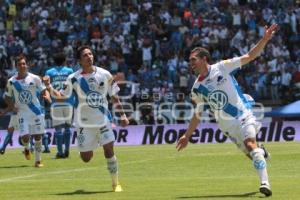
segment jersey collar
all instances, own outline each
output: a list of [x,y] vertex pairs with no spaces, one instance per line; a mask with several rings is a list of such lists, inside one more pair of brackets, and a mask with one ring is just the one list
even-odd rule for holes
[[201,82],[202,81],[209,76],[211,69],[210,65],[208,68],[208,72],[205,76],[201,75],[198,76],[198,82]]

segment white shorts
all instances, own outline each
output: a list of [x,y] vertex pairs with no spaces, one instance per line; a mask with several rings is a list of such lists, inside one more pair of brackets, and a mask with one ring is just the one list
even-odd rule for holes
[[241,124],[237,124],[231,128],[231,131],[227,132],[227,136],[231,139],[231,141],[237,145],[237,147],[245,153],[247,154],[249,153],[244,143],[245,140],[249,138],[255,138],[261,127],[261,123],[256,121],[255,117],[254,117],[252,118],[251,118],[246,121],[242,121]]
[[14,115],[10,115],[10,119],[9,123],[8,128],[14,128],[16,130],[20,129],[19,128],[18,116],[15,114]]
[[91,151],[95,150],[99,145],[103,146],[104,145],[115,141],[115,136],[112,129],[111,125],[107,125],[100,128],[77,128],[77,136],[78,148],[80,152],[84,152]]
[[40,134],[44,134],[45,132],[45,124],[44,115],[39,115],[37,116],[18,116],[19,125],[19,129],[20,135],[21,136],[28,134],[35,135]]
[[69,106],[60,106],[58,107],[51,107],[51,110],[52,126],[56,126],[66,124],[71,125],[72,121],[73,109],[73,107]]

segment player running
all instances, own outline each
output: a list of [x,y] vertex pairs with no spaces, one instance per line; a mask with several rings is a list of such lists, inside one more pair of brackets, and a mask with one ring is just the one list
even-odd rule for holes
[[31,155],[29,144],[31,135],[35,141],[34,147],[35,153],[35,167],[42,167],[43,165],[41,161],[42,139],[45,129],[44,115],[42,113],[41,105],[37,96],[40,92],[43,96],[47,96],[47,92],[45,87],[42,83],[39,77],[35,75],[28,72],[28,69],[26,57],[22,55],[16,58],[17,74],[11,77],[8,81],[7,86],[7,90],[5,94],[5,99],[9,104],[10,107],[14,107],[17,111],[17,115],[19,126],[19,130],[21,138],[21,141],[25,148],[24,150],[25,158],[30,161]]
[[[265,151],[257,145],[256,139],[256,135],[259,131],[260,125],[256,120],[252,113],[250,104],[249,103],[241,92],[233,75],[235,71],[256,58],[260,54],[267,43],[273,36],[277,28],[277,24],[274,24],[269,27],[266,27],[263,38],[245,55],[216,63],[212,65],[207,64],[210,60],[210,54],[206,49],[198,47],[192,50],[189,58],[191,67],[194,72],[199,75],[192,88],[192,99],[197,105],[197,111],[202,112],[206,103],[214,113],[214,115],[223,133],[227,133],[231,140],[244,152],[251,157],[255,168],[260,179],[260,192],[267,196],[271,196],[272,194],[267,172],[267,166],[265,158]],[[186,132],[179,140],[177,145],[178,151],[186,147],[190,138],[200,121],[200,117],[195,113]]]
[[[81,159],[85,162],[89,162],[93,156],[93,152],[99,144],[103,146],[104,155],[107,160],[107,166],[112,178],[112,186],[114,192],[121,192],[122,188],[118,180],[118,169],[117,158],[114,153],[114,145],[115,137],[112,128],[112,119],[110,111],[108,109],[108,103],[107,96],[110,96],[113,102],[119,110],[123,110],[121,103],[117,94],[120,89],[110,73],[106,70],[93,65],[94,57],[91,48],[88,46],[80,46],[77,51],[77,57],[82,68],[70,75],[67,80],[65,88],[59,92],[53,89],[50,83],[50,80],[45,78],[45,84],[50,93],[61,98],[67,98],[74,93],[76,100],[74,115],[74,119],[78,133],[77,138]],[[121,125],[126,126],[129,122],[124,112],[121,114]]]

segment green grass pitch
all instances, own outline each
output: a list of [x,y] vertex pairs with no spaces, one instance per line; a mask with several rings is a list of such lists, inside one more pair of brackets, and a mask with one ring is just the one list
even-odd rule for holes
[[[21,149],[7,150],[6,154],[0,156],[0,200],[79,200],[117,200],[121,199],[128,200],[162,200],[171,199],[175,200],[210,199],[235,199],[260,199],[264,196],[258,192],[259,181],[251,162],[232,144],[208,144],[190,145],[183,152],[177,152],[174,145],[129,146],[123,147],[116,147],[116,152],[119,161],[120,179],[124,191],[120,193],[111,193],[111,183],[101,147],[95,152],[94,157],[90,163],[83,163],[79,158],[76,148],[73,148],[69,159],[59,160],[52,159],[56,151],[52,148],[52,154],[42,154],[45,167],[39,169],[33,168],[33,160],[27,161],[21,153]],[[273,196],[268,199],[289,200],[295,200],[300,199],[300,143],[292,142],[293,143],[269,143],[265,145],[271,154],[272,158],[268,165],[270,179],[272,186]]]

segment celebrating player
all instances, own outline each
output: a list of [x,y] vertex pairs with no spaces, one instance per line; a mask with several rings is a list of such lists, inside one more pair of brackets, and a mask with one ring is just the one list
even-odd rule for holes
[[6,101],[9,102],[9,106],[17,108],[17,113],[19,125],[19,129],[22,143],[25,147],[24,152],[26,160],[31,160],[31,154],[29,146],[30,139],[30,135],[34,138],[35,142],[34,146],[35,152],[35,167],[42,167],[43,165],[41,161],[42,139],[45,129],[44,115],[42,114],[41,105],[37,96],[38,93],[41,93],[45,97],[47,92],[45,87],[42,83],[39,77],[35,75],[28,72],[28,69],[26,57],[22,55],[16,58],[16,64],[18,73],[9,79],[7,85],[7,90],[5,96]]
[[[80,46],[77,51],[77,57],[82,68],[70,75],[67,80],[66,85],[60,92],[54,90],[50,83],[50,80],[45,78],[45,84],[50,93],[61,98],[68,98],[73,92],[76,99],[77,104],[75,104],[74,119],[76,125],[78,136],[77,135],[78,147],[80,152],[81,158],[84,162],[89,162],[93,156],[93,150],[95,150],[99,144],[103,146],[104,155],[107,160],[107,166],[112,178],[112,183],[113,191],[117,192],[121,192],[122,188],[118,180],[118,170],[117,159],[114,153],[114,145],[115,137],[112,130],[111,120],[111,114],[108,109],[108,104],[107,95],[109,95],[116,106],[119,110],[124,110],[117,95],[119,88],[112,76],[108,71],[93,65],[94,57],[91,48],[88,46]],[[126,126],[129,122],[124,112],[121,114],[121,125]]]
[[[234,141],[239,148],[252,158],[254,166],[260,179],[260,192],[267,196],[272,195],[267,172],[267,166],[265,158],[265,151],[257,145],[256,139],[256,135],[259,131],[260,125],[256,120],[251,111],[250,106],[246,99],[241,92],[236,81],[233,76],[233,72],[254,59],[261,53],[267,43],[273,36],[277,28],[277,24],[275,24],[265,28],[265,32],[263,38],[246,54],[242,56],[227,60],[211,65],[207,64],[210,60],[210,54],[206,49],[198,47],[192,50],[189,59],[192,70],[199,75],[192,88],[192,100],[196,103],[200,113],[203,111],[205,102],[209,105],[210,109],[214,112],[215,117],[222,131],[228,134],[230,138]],[[190,138],[200,121],[199,116],[195,113],[186,132],[179,140],[177,144],[178,151],[186,147]]]

